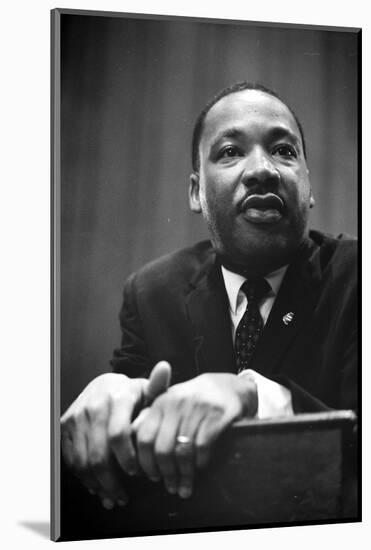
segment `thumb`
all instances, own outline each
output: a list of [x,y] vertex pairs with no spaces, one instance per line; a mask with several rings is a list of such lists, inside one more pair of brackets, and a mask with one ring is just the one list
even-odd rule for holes
[[170,384],[171,374],[171,367],[169,363],[165,361],[161,361],[157,363],[151,372],[149,379],[149,382],[145,390],[146,406],[150,405],[155,399],[159,395],[165,392],[168,388]]

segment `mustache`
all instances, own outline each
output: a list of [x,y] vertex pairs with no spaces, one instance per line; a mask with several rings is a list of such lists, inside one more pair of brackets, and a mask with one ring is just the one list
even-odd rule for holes
[[275,209],[282,213],[285,207],[285,203],[283,199],[277,194],[270,192],[262,194],[252,193],[244,197],[239,203],[238,207],[241,212],[245,211],[250,208],[267,209]]

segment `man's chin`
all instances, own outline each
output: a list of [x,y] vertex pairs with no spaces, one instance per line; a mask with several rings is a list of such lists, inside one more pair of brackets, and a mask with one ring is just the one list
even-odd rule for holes
[[293,256],[300,246],[302,241],[302,237],[295,239],[289,238],[279,234],[275,234],[272,239],[272,235],[267,236],[261,235],[258,239],[252,238],[240,240],[234,239],[235,245],[231,246],[226,244],[214,244],[218,255],[224,265],[231,265],[240,266],[241,269],[247,269],[254,274],[259,275],[269,273],[290,262]]

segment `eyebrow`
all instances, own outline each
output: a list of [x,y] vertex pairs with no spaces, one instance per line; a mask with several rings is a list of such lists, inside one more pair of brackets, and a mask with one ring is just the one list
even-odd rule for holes
[[[300,146],[301,142],[301,138],[297,136],[288,128],[284,126],[274,126],[267,131],[267,137],[274,140],[282,138],[289,138],[296,146]],[[210,146],[210,151],[223,139],[228,139],[226,138],[235,139],[242,138],[245,136],[245,132],[241,128],[237,127],[231,127],[218,133],[216,137],[212,142]]]
[[269,132],[272,138],[274,139],[278,139],[287,137],[294,143],[298,146],[302,145],[301,144],[301,138],[299,137],[286,127],[278,126],[277,127],[273,127]]
[[245,135],[244,134],[243,130],[237,127],[231,127],[218,133],[216,137],[213,140],[211,144],[210,149],[214,148],[215,146],[220,140],[228,138],[234,139],[243,137]]

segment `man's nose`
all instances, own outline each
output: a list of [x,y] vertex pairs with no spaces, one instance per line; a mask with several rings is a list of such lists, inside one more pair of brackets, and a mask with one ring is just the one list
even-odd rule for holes
[[248,186],[256,184],[269,184],[271,185],[278,184],[280,180],[280,174],[269,154],[261,148],[256,148],[246,157],[244,171],[242,179],[243,183]]

